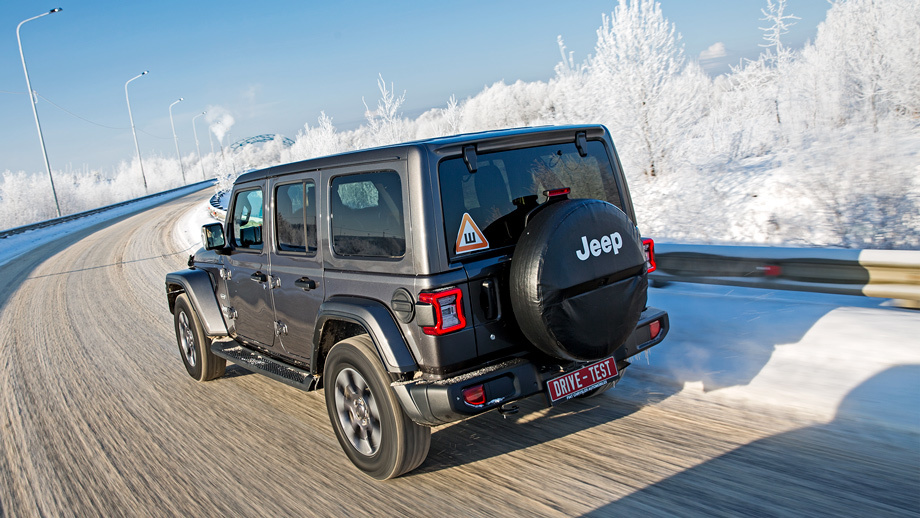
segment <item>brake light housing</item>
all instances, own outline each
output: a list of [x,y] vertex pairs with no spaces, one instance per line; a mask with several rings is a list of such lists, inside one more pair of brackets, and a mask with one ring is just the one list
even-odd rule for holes
[[650,338],[653,339],[657,338],[661,330],[661,322],[658,320],[654,320],[649,326]]
[[430,335],[439,336],[459,330],[466,326],[466,320],[462,305],[462,292],[460,288],[449,288],[435,292],[425,292],[419,293],[418,299],[420,303],[428,304],[432,306],[435,321],[433,326],[422,326],[423,333]]
[[468,404],[476,407],[484,405],[486,402],[486,397],[483,383],[474,386],[466,388],[462,390],[464,401]]
[[649,238],[642,240],[646,259],[647,272],[650,273],[656,270],[657,267],[654,256],[654,241]]

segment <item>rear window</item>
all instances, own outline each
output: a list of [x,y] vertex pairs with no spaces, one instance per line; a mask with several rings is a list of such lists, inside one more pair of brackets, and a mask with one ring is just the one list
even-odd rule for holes
[[581,157],[574,143],[555,145],[479,154],[477,173],[470,173],[462,158],[443,160],[439,166],[439,181],[450,258],[515,245],[523,229],[526,214],[547,200],[543,191],[567,187],[571,189],[570,198],[587,198],[607,201],[623,209],[606,148],[601,141],[588,141],[587,156]]
[[332,245],[335,253],[342,256],[374,257],[381,258],[400,258],[406,253],[403,204],[400,177],[395,171],[376,172],[336,177],[332,179],[330,196],[331,212]]

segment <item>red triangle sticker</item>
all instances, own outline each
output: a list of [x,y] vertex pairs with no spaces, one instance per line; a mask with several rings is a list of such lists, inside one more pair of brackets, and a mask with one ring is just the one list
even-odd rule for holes
[[458,254],[466,253],[478,250],[489,249],[489,243],[482,232],[468,213],[464,213],[458,234],[454,251]]

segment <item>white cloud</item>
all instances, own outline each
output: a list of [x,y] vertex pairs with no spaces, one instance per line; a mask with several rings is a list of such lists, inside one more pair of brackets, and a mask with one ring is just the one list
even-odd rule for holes
[[727,55],[727,51],[724,43],[720,42],[716,42],[708,48],[700,53],[699,59],[702,61],[705,60],[712,60],[722,58]]

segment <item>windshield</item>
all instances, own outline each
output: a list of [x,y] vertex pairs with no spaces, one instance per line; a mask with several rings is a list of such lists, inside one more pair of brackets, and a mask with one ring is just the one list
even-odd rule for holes
[[606,149],[601,141],[588,141],[587,156],[582,157],[573,143],[561,144],[479,154],[477,173],[470,173],[462,158],[443,160],[439,166],[439,178],[446,233],[450,258],[499,248],[515,244],[523,230],[526,213],[548,200],[543,191],[567,187],[571,189],[570,198],[587,198],[608,201],[623,210],[622,204]]

